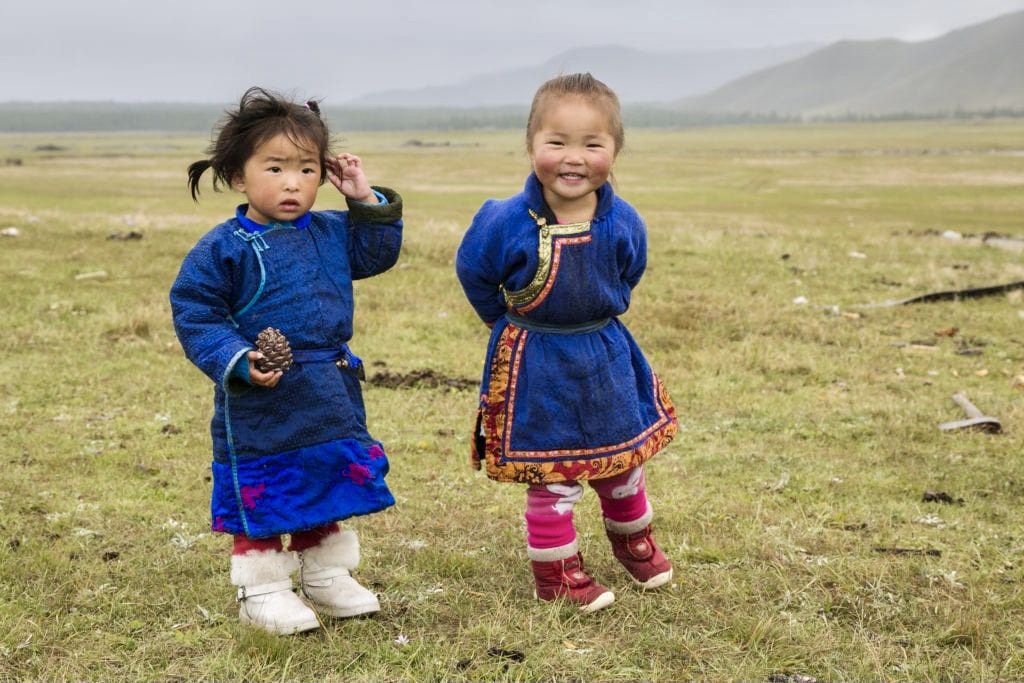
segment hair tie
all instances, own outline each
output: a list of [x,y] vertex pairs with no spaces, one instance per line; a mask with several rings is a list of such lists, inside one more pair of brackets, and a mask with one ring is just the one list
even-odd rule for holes
[[320,116],[320,108],[318,103],[314,100],[307,100],[305,104],[306,108],[316,114],[319,119]]

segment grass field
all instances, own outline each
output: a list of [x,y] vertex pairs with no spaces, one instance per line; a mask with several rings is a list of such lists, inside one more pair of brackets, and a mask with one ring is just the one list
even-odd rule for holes
[[[586,619],[568,607],[535,602],[524,548],[521,487],[496,485],[466,466],[476,390],[364,386],[371,432],[389,448],[396,507],[352,522],[363,540],[361,579],[382,594],[377,618],[333,622],[309,636],[276,639],[238,626],[228,573],[228,539],[208,532],[211,386],[184,358],[171,329],[167,291],[182,257],[201,234],[230,214],[239,197],[207,191],[197,207],[187,197],[184,168],[206,145],[201,137],[144,135],[0,136],[0,157],[23,161],[0,167],[0,225],[21,231],[0,245],[0,680],[567,680],[915,680],[1024,680],[1024,389],[1024,302],[1021,292],[964,302],[883,308],[857,307],[932,291],[1024,280],[1022,254],[941,236],[942,232],[1024,234],[1024,122],[990,121],[632,131],[616,169],[619,192],[640,209],[649,226],[649,268],[624,319],[673,394],[681,419],[680,437],[647,468],[658,539],[676,564],[672,589],[645,595],[633,589],[607,549],[593,493],[577,507],[582,549],[594,574],[617,592],[614,606]],[[363,156],[372,181],[399,189],[406,201],[406,239],[398,267],[357,285],[355,350],[375,373],[426,370],[453,378],[478,378],[487,333],[466,304],[453,272],[453,250],[482,200],[519,191],[527,168],[519,132],[351,134],[343,146]],[[949,397],[960,389],[1005,424],[1005,434],[939,433],[937,423],[962,417]],[[326,186],[318,207],[340,207],[339,197]],[[951,503],[922,501],[925,490],[948,494]],[[113,232],[141,231],[142,240],[109,240]]]

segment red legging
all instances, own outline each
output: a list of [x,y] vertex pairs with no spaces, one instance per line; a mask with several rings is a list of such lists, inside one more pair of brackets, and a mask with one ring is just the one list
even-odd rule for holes
[[[320,544],[323,538],[341,530],[336,521],[326,525],[291,534],[290,544],[287,548],[291,551],[302,551]],[[273,536],[265,538],[251,538],[242,533],[233,536],[234,541],[232,554],[237,555],[245,554],[250,551],[262,552],[283,550],[283,544],[280,536]]]

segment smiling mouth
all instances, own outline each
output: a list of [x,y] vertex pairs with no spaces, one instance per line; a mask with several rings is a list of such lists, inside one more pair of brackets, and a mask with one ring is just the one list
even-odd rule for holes
[[573,173],[564,173],[559,175],[559,177],[565,180],[572,181],[580,181],[585,179],[585,176],[579,174]]

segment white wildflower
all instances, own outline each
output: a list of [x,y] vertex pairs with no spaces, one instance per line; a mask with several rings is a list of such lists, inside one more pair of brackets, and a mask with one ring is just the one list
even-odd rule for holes
[[940,528],[945,526],[944,521],[936,514],[930,513],[912,520],[916,523],[929,526],[939,527]]

